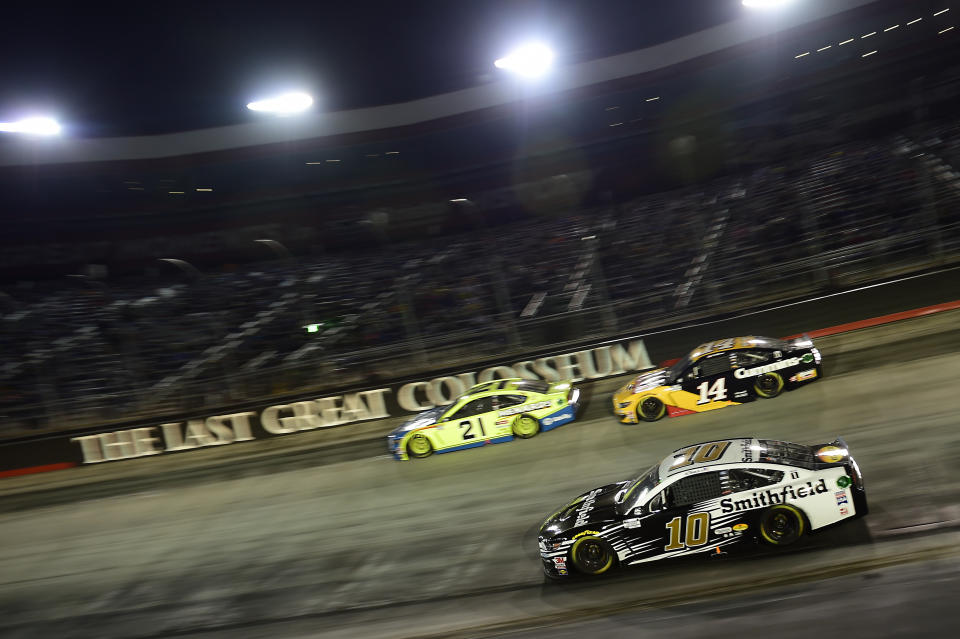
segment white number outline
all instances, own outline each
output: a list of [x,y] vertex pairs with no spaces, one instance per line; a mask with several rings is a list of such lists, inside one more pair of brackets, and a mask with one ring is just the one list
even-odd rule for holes
[[718,377],[711,386],[709,381],[704,381],[696,387],[699,391],[700,395],[697,405],[709,403],[712,401],[721,401],[727,399],[727,391],[725,387],[725,377]]

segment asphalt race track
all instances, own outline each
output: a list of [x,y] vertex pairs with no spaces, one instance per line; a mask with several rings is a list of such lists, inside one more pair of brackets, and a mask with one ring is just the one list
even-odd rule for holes
[[[877,600],[928,602],[925,608],[956,620],[958,535],[951,523],[960,520],[960,440],[956,437],[960,365],[954,312],[822,340],[828,378],[775,399],[641,426],[623,426],[605,414],[608,382],[599,388],[583,420],[536,438],[400,464],[361,444],[334,463],[285,463],[286,455],[226,462],[211,471],[187,472],[188,454],[168,465],[128,464],[129,474],[96,486],[35,493],[22,488],[43,479],[17,478],[18,495],[0,497],[0,632],[4,637],[327,636],[552,636],[557,627],[610,636],[649,622],[661,631],[676,626],[685,637],[715,617],[739,621],[723,627],[732,635],[763,627],[756,616],[766,607],[815,610],[857,588],[864,574],[876,574]],[[684,443],[751,434],[814,444],[844,435],[865,474],[872,511],[867,519],[811,538],[801,549],[783,554],[664,562],[591,583],[544,584],[534,543],[538,522],[575,495],[599,484],[632,476]],[[128,463],[119,461],[108,470],[85,468],[71,471],[86,479]],[[877,615],[873,636],[897,633]],[[838,629],[836,604],[822,628]],[[942,587],[928,588],[924,575],[934,575]],[[869,609],[869,594],[860,593],[855,600]]]

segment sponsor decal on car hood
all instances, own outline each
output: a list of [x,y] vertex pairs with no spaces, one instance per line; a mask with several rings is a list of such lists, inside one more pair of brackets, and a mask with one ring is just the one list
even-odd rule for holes
[[666,384],[666,369],[661,368],[638,375],[636,378],[627,385],[626,390],[635,393],[646,391]]
[[599,487],[581,495],[559,511],[542,525],[542,533],[552,536],[581,527],[617,519],[619,516],[616,497],[630,482],[619,482]]

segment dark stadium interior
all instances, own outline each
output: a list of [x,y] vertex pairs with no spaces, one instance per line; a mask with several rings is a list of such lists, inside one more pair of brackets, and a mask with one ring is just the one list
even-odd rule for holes
[[[89,13],[74,8],[54,18],[46,34],[40,13],[21,7],[0,30],[6,69],[0,84],[0,121],[27,103],[66,104],[65,146],[76,138],[90,158],[59,161],[35,142],[0,135],[0,442],[223,413],[272,398],[306,397],[495,360],[518,361],[538,352],[574,350],[603,340],[704,322],[955,266],[960,262],[960,36],[960,6],[949,0],[855,2],[812,20],[756,29],[759,35],[728,43],[747,10],[739,0],[458,2],[307,3],[164,5]],[[558,39],[557,73],[576,68],[589,79],[564,91],[515,89],[509,99],[397,126],[377,127],[376,113],[459,91],[484,91],[502,81],[491,61],[526,26],[538,24]],[[372,114],[372,124],[329,135],[292,134],[255,144],[209,144],[218,135],[243,139],[259,126],[242,107],[251,85],[276,67],[330,95],[316,109]],[[692,46],[703,36],[713,47],[678,63],[604,77],[593,62],[660,45]],[[828,0],[792,0],[826,7]]]

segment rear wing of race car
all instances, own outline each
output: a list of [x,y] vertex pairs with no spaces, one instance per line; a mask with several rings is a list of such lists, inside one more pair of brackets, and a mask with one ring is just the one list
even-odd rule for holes
[[862,474],[856,461],[850,452],[848,444],[843,438],[838,436],[833,442],[809,446],[818,467],[825,467],[842,465],[850,476],[853,486],[862,491],[864,487]]
[[850,452],[849,447],[844,439],[838,436],[832,444],[835,448],[840,449],[845,453],[844,457],[841,463],[848,474],[850,479],[848,481],[852,490],[852,495],[856,516],[861,517],[869,514],[869,507],[863,480],[863,476],[856,461]]
[[812,339],[807,333],[804,333],[799,337],[794,338],[788,341],[788,343],[792,349],[798,349],[809,350],[813,355],[815,364],[819,366],[822,360],[822,356],[818,348],[816,348]]
[[860,490],[864,490],[863,477],[857,462],[849,451],[849,447],[844,439],[838,436],[834,443],[846,452],[846,457],[844,464],[850,474],[853,481],[853,486]]
[[573,381],[568,379],[553,383],[549,385],[548,393],[559,393],[566,392],[567,402],[577,407],[579,405],[581,392],[580,390],[574,386]]
[[815,345],[813,341],[809,334],[805,333],[802,333],[801,336],[793,338],[788,340],[788,342],[792,347],[797,348],[811,348]]

